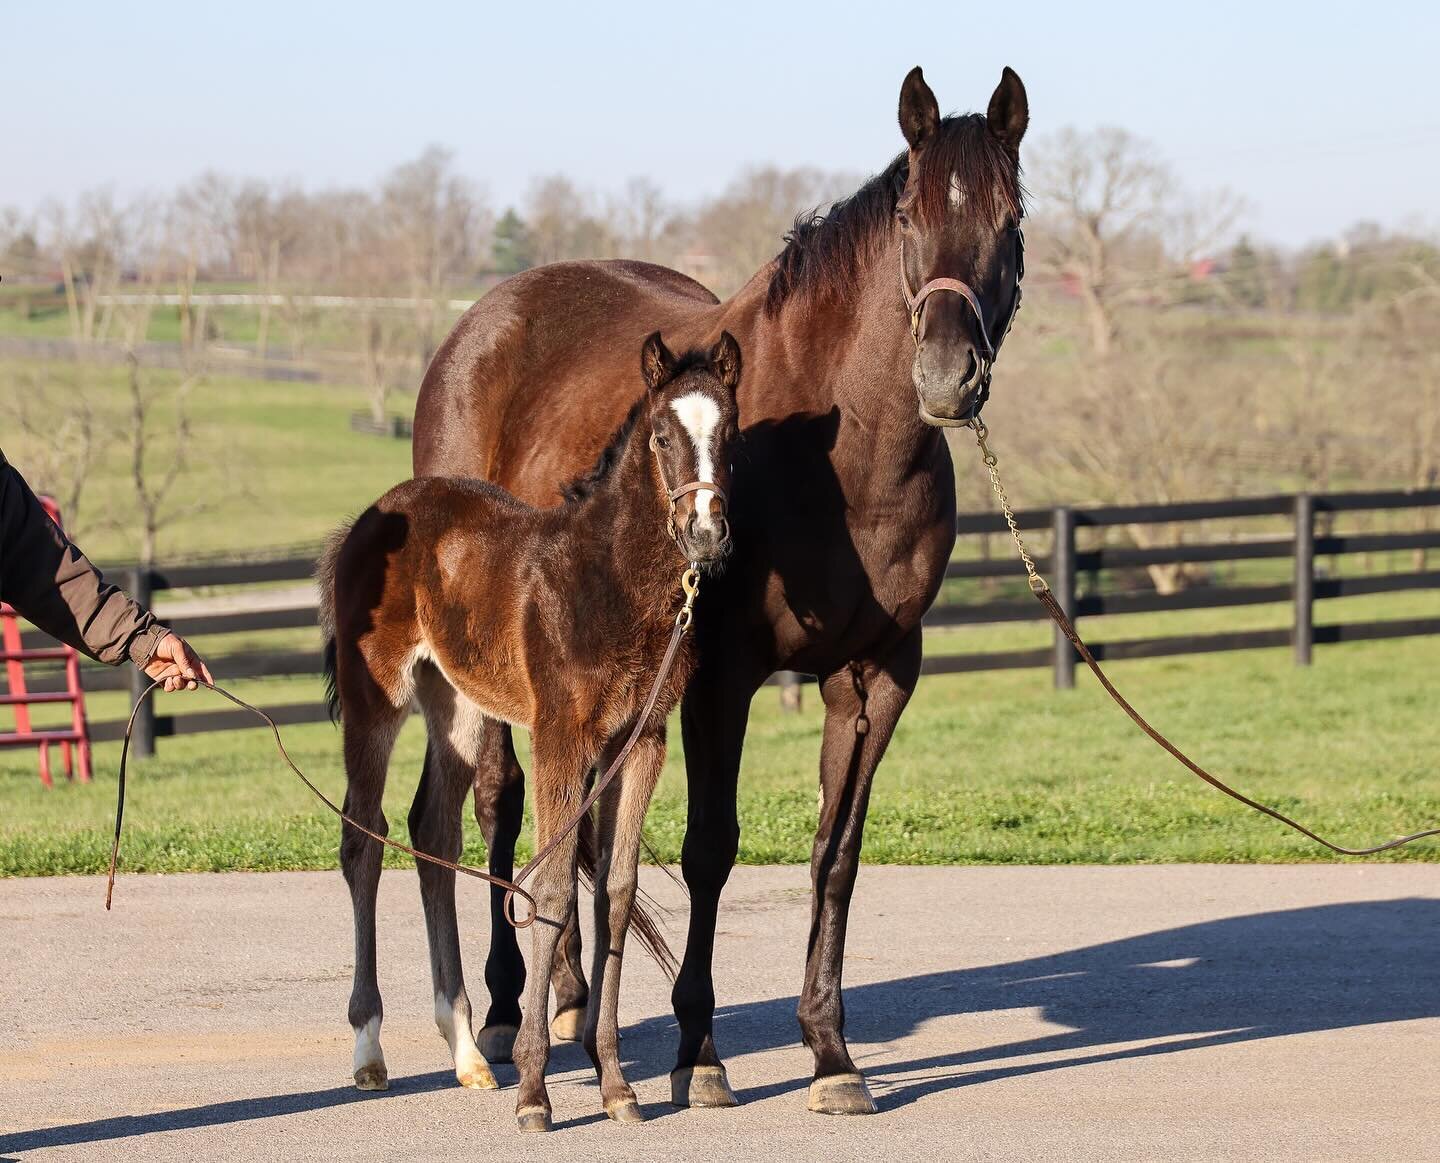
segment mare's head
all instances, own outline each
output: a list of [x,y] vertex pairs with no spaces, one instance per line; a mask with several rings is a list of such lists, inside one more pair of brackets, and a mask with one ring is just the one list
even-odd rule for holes
[[936,98],[917,66],[904,80],[899,101],[899,124],[908,146],[903,185],[895,204],[896,227],[901,239],[902,295],[908,308],[915,345],[912,373],[922,420],[935,425],[957,425],[977,415],[987,389],[989,367],[1017,309],[1023,258],[1020,225],[1023,209],[1018,150],[1028,124],[1028,102],[1022,81],[1008,66],[989,102],[987,113],[942,118]]
[[656,331],[643,342],[640,367],[648,390],[645,409],[650,443],[667,493],[673,536],[682,553],[696,564],[717,564],[730,550],[730,533],[726,512],[731,483],[733,454],[739,437],[736,391],[742,371],[739,345],[727,331],[708,352],[696,351],[676,358]]

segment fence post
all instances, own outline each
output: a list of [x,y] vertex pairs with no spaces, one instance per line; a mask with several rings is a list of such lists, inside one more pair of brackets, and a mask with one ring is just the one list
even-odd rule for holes
[[1294,571],[1293,592],[1294,614],[1293,639],[1295,665],[1307,666],[1311,664],[1314,633],[1313,614],[1315,549],[1314,526],[1314,499],[1309,493],[1301,493],[1294,498]]
[[[155,752],[155,721],[153,696],[146,700],[135,720],[131,741],[131,753],[138,757],[152,757]],[[152,602],[151,573],[147,567],[140,566],[129,571],[128,583],[129,597],[148,610]],[[137,667],[131,666],[129,670],[129,690],[132,705],[138,700],[150,682],[149,677]]]
[[[1075,615],[1077,578],[1075,545],[1076,541],[1074,512],[1065,506],[1054,509],[1052,522],[1053,542],[1050,576],[1050,581],[1056,601],[1073,621]],[[1057,625],[1054,629],[1054,685],[1056,689],[1074,689],[1076,652]]]
[[801,674],[793,671],[783,670],[778,673],[777,679],[780,693],[779,701],[782,712],[799,713],[802,709],[803,703]]

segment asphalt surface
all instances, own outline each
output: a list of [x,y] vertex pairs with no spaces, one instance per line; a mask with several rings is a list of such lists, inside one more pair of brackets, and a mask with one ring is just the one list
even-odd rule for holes
[[[415,875],[387,872],[382,880],[380,966],[391,1090],[361,1095],[350,1086],[351,1035],[344,1018],[352,963],[348,898],[338,873],[123,877],[113,913],[105,914],[100,879],[0,880],[0,1159],[745,1159],[1360,1159],[1436,1158],[1440,1146],[1440,867],[1354,864],[1338,867],[864,868],[849,929],[846,993],[850,1044],[881,1109],[875,1116],[843,1118],[806,1113],[810,1061],[793,1018],[809,916],[806,868],[737,868],[725,896],[718,945],[717,1038],[742,1105],[734,1110],[677,1110],[667,1104],[675,1035],[665,979],[641,954],[629,958],[621,1011],[627,1072],[649,1120],[636,1128],[607,1122],[584,1053],[573,1043],[557,1047],[549,1073],[557,1130],[524,1138],[514,1129],[514,1068],[499,1066],[500,1092],[459,1089],[436,1031]],[[483,1014],[484,894],[461,883],[461,916],[472,1001]],[[655,869],[645,870],[648,887],[682,911],[682,899]]]

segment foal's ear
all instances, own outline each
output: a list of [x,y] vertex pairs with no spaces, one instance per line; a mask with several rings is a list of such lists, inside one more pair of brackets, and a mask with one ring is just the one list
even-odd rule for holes
[[1015,72],[1006,65],[1003,70],[1001,79],[990,100],[987,112],[987,124],[992,135],[1013,152],[1017,152],[1022,138],[1028,126],[1028,100],[1024,84]]
[[709,353],[709,362],[725,387],[734,393],[739,383],[741,374],[741,351],[738,343],[728,331],[724,331]]
[[660,332],[656,331],[647,337],[642,347],[640,364],[643,377],[648,389],[653,391],[657,389],[669,379],[675,365],[675,358],[663,342]]
[[940,115],[937,99],[923,77],[922,69],[917,65],[907,75],[902,85],[899,104],[899,121],[904,137],[912,150],[917,150],[936,133],[939,127]]

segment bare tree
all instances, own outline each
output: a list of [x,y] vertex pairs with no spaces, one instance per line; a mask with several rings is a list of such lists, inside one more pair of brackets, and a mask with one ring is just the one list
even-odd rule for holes
[[[127,358],[129,470],[132,493],[139,517],[139,565],[149,566],[154,564],[160,534],[164,529],[210,508],[209,501],[175,502],[174,493],[188,471],[193,432],[188,409],[189,397],[201,381],[198,376],[188,376],[167,392],[145,384],[139,360],[132,352]],[[164,418],[158,411],[165,396],[171,415]]]
[[105,425],[98,415],[93,395],[83,386],[74,368],[63,371],[57,366],[9,371],[9,389],[0,395],[0,410],[11,454],[23,458],[28,466],[27,475],[39,490],[55,496],[67,526],[72,533],[80,527],[84,494],[103,449]]
[[589,199],[567,178],[561,175],[553,175],[535,180],[527,194],[524,217],[534,262],[538,264],[581,258],[607,257],[614,253],[614,243],[604,221],[593,212]]
[[1229,230],[1239,210],[1239,201],[1223,191],[1199,196],[1184,190],[1152,145],[1120,128],[1103,128],[1087,134],[1066,128],[1037,147],[1029,175],[1039,203],[1033,265],[1055,276],[1076,294],[1084,309],[1091,350],[1102,357],[1110,352],[1117,334],[1116,308],[1124,302],[1164,300],[1167,290],[1185,277],[1185,264],[1217,245]]

